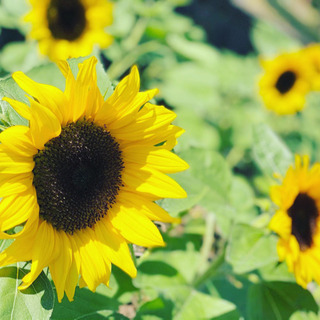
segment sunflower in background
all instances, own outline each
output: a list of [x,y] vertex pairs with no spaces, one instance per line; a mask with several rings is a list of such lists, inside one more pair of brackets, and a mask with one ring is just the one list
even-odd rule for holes
[[315,75],[314,71],[309,60],[303,52],[282,54],[271,60],[261,60],[261,64],[264,70],[264,73],[259,82],[259,92],[267,108],[275,112],[280,115],[293,114],[303,109],[305,105],[306,95],[311,89],[311,82]]
[[312,67],[313,67],[315,73],[313,78],[312,79],[312,89],[316,91],[320,91],[320,44],[316,43],[318,44],[312,44],[302,50],[302,52],[310,62]]
[[320,163],[315,164],[309,169],[309,159],[306,155],[302,159],[297,155],[294,167],[289,168],[283,180],[282,185],[272,187],[271,192],[271,197],[273,201],[279,208],[271,220],[269,225],[270,229],[276,232],[280,237],[277,245],[277,249],[280,261],[286,261],[289,271],[294,273],[298,284],[304,287],[313,280],[320,284],[320,275],[319,271],[320,267]]
[[48,57],[52,60],[66,59],[72,57],[84,56],[91,53],[94,45],[96,44],[103,48],[109,46],[112,42],[112,38],[104,29],[112,23],[112,3],[107,0],[40,0],[29,0],[33,9],[29,12],[24,21],[31,22],[32,28],[29,37],[38,41],[40,52]]
[[[71,301],[79,279],[79,287],[88,286],[93,292],[100,283],[108,285],[112,264],[116,265],[134,278],[136,271],[127,244],[132,243],[147,247],[165,245],[160,233],[151,220],[170,222],[177,221],[153,201],[166,197],[173,198],[185,198],[187,193],[173,180],[165,174],[186,170],[189,166],[171,151],[184,130],[171,124],[176,114],[162,106],[147,103],[157,93],[157,89],[139,92],[140,80],[137,68],[133,67],[130,74],[120,82],[111,96],[105,102],[97,86],[96,58],[92,57],[79,65],[78,75],[75,79],[67,62],[62,60],[58,65],[66,78],[65,93],[52,86],[36,83],[21,72],[14,73],[13,77],[20,87],[29,94],[30,107],[16,100],[5,98],[17,112],[30,121],[28,126],[13,126],[0,133],[0,194],[1,198],[0,239],[15,238],[14,243],[0,254],[0,267],[20,261],[32,261],[31,271],[22,279],[23,283],[19,288],[24,289],[32,284],[44,267],[48,266],[60,301],[65,293]],[[13,235],[5,232],[22,223],[24,229]]]

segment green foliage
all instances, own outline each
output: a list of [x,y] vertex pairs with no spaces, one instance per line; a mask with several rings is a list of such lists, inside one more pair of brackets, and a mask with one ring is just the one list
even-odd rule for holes
[[[277,238],[270,234],[266,234],[265,230],[258,229],[248,225],[242,224],[238,224],[233,227],[230,238],[227,250],[226,259],[232,266],[235,273],[245,273],[277,261],[278,257],[276,251],[276,246]],[[242,237],[245,233],[246,237]]]
[[[0,319],[64,319],[123,320],[127,319],[146,320],[234,320],[238,319],[259,320],[316,320],[319,316],[320,287],[313,283],[307,291],[297,285],[285,262],[279,263],[276,248],[278,238],[267,227],[275,208],[269,198],[269,187],[276,182],[274,173],[284,175],[294,160],[294,153],[309,154],[313,161],[319,161],[320,143],[319,127],[320,117],[319,107],[320,97],[319,92],[308,95],[306,107],[300,114],[280,117],[266,110],[258,94],[258,81],[261,73],[260,56],[271,58],[279,53],[298,49],[315,34],[310,25],[292,24],[286,33],[281,32],[274,26],[257,18],[253,23],[250,36],[255,51],[245,56],[240,56],[230,51],[217,49],[208,42],[206,32],[191,19],[178,13],[175,9],[191,2],[187,0],[120,0],[115,2],[114,24],[108,29],[114,35],[114,43],[109,48],[91,53],[101,59],[97,66],[98,87],[106,99],[113,93],[112,79],[116,84],[134,63],[140,68],[142,90],[158,87],[160,92],[153,102],[166,105],[177,114],[176,124],[186,130],[173,151],[189,163],[191,169],[171,176],[187,191],[187,199],[163,199],[156,202],[173,216],[181,218],[181,225],[159,225],[166,244],[166,248],[136,248],[138,276],[133,280],[114,265],[109,288],[101,284],[94,293],[86,288],[77,288],[73,303],[65,297],[59,304],[53,285],[43,271],[31,287],[23,291],[17,289],[29,266],[22,263],[0,268]],[[13,125],[28,125],[27,120],[18,115],[2,97],[9,97],[29,104],[25,94],[7,73],[22,70],[35,81],[52,85],[64,90],[66,81],[57,66],[40,57],[35,43],[29,40],[5,44],[0,53],[0,126],[1,131]],[[26,36],[28,28],[19,18],[29,10],[24,0],[2,0],[0,7],[0,27],[15,29]],[[75,76],[79,65],[87,56],[68,60]],[[0,252],[8,247],[11,241],[0,240]],[[275,9],[280,1],[267,0]],[[311,2],[318,9],[317,0]],[[319,17],[313,10],[312,17]],[[106,75],[104,63],[108,66]]]
[[0,307],[0,318],[5,320],[10,319],[24,319],[28,320],[41,319],[50,319],[53,308],[53,301],[54,301],[52,288],[50,282],[43,271],[28,289],[22,291],[18,290],[21,280],[21,279],[31,270],[23,266],[23,262],[13,266],[4,267],[0,269],[0,298],[1,302]]
[[253,157],[259,166],[263,173],[271,178],[273,174],[279,174],[284,175],[290,165],[293,164],[294,159],[291,153],[287,147],[276,135],[273,131],[264,124],[261,124],[254,127],[254,136]]
[[299,286],[297,284],[281,282],[268,282],[266,283],[261,283],[253,285],[249,290],[248,311],[248,320],[258,320],[271,319],[269,320],[288,319],[297,310],[318,312],[318,307],[314,299],[309,291],[303,289]]

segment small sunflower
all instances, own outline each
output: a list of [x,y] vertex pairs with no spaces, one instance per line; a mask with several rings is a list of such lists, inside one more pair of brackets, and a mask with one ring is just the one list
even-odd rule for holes
[[312,44],[302,50],[302,52],[310,62],[315,72],[314,76],[312,79],[312,88],[317,91],[319,91],[320,89],[320,44]]
[[[0,265],[4,266],[15,262],[32,260],[31,271],[23,279],[19,288],[24,289],[31,285],[44,267],[48,266],[57,290],[59,302],[65,293],[71,301],[79,279],[79,287],[88,286],[93,292],[100,283],[108,284],[112,264],[117,265],[132,277],[137,274],[128,247],[128,242],[143,246],[164,246],[161,234],[151,220],[170,222],[177,221],[153,201],[166,197],[181,198],[186,196],[185,191],[172,179],[165,174],[184,170],[189,166],[176,155],[170,151],[176,143],[177,137],[184,133],[182,129],[171,124],[176,114],[162,106],[147,103],[157,93],[156,89],[139,93],[140,82],[137,68],[133,67],[130,74],[120,82],[111,96],[105,102],[97,86],[96,58],[92,57],[79,64],[79,71],[75,80],[67,61],[59,62],[60,69],[66,78],[66,87],[64,92],[52,86],[36,83],[21,72],[14,73],[13,78],[23,90],[29,94],[30,107],[23,103],[9,98],[5,98],[19,114],[29,120],[29,126],[13,126],[0,133],[0,198],[0,237],[4,239],[15,238],[14,243],[0,254]],[[23,229],[13,235],[6,232],[18,225],[23,225]]]
[[302,110],[305,104],[305,97],[311,88],[310,82],[314,74],[310,63],[302,53],[286,53],[279,56],[272,60],[262,60],[261,62],[264,72],[259,82],[260,91],[259,92],[267,108],[281,115],[288,114],[292,114]]
[[112,37],[104,31],[104,28],[112,24],[112,3],[107,0],[40,0],[29,0],[33,9],[30,12],[25,18],[26,22],[31,22],[32,28],[29,36],[39,42],[39,48],[41,53],[48,56],[53,60],[66,59],[72,57],[84,56],[91,53],[94,45],[96,44],[103,48],[109,46],[112,41]]
[[320,163],[315,164],[309,169],[309,159],[306,155],[302,159],[297,155],[294,167],[289,168],[283,180],[282,185],[272,187],[271,192],[271,197],[273,201],[279,208],[273,217],[270,222],[270,228],[278,234],[280,238],[277,245],[277,249],[280,261],[286,261],[290,272],[294,273],[298,284],[304,287],[313,280],[320,284],[320,275],[319,271],[320,267]]

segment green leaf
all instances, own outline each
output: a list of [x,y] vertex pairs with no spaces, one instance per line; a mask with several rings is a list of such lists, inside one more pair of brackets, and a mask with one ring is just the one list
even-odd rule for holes
[[248,225],[242,224],[238,224],[233,227],[229,243],[227,248],[226,259],[232,266],[235,273],[245,273],[261,267],[270,263],[278,261],[278,258],[276,250],[277,237],[271,234],[267,234],[263,229],[258,229]]
[[[141,259],[138,268],[138,273],[137,278],[133,280],[134,283],[146,297],[151,297],[154,301],[151,305],[143,306],[142,311],[138,313],[143,320],[148,319],[141,316],[144,314],[159,316],[169,312],[173,315],[173,319],[182,320],[186,319],[191,320],[208,319],[212,319],[235,311],[235,305],[218,297],[214,297],[200,292],[196,290],[192,287],[192,283],[199,266],[199,253],[195,251],[189,246],[186,251],[179,250],[173,251],[166,251],[163,249],[153,252],[148,256]],[[162,302],[153,297],[161,297]],[[151,311],[151,307],[157,310],[157,312]],[[235,317],[230,319],[239,319]]]
[[263,267],[259,269],[259,273],[261,277],[264,281],[275,281],[292,282],[296,282],[295,278],[293,273],[288,271],[288,267],[286,263],[287,262],[278,263],[280,262],[274,263],[274,262],[270,264]]
[[[187,298],[180,307],[174,318],[176,320],[183,320],[187,319],[191,320],[210,319],[215,319],[221,316],[235,311],[235,306],[231,302],[215,297],[213,297],[198,291],[192,290]],[[233,320],[238,318],[234,318],[235,314],[233,313]]]
[[295,312],[291,315],[289,320],[319,320],[319,315],[315,314],[317,313],[311,312],[298,311],[296,312]]
[[18,70],[22,71],[29,70],[34,66],[39,64],[39,57],[37,49],[33,42],[12,42],[4,46],[1,52],[0,57],[0,63],[6,71],[11,72]]
[[[154,252],[148,257],[140,261],[138,268],[138,276],[132,281],[136,287],[150,287],[159,289],[160,288],[172,287],[192,282],[194,276],[197,270],[199,253],[190,249],[186,251],[179,250],[168,252],[164,250]],[[188,261],[188,268],[185,268],[185,261]]]
[[21,267],[22,263],[18,266],[14,266],[4,267],[0,269],[0,319],[6,320],[17,319],[31,320],[42,319],[50,319],[53,308],[54,301],[52,288],[50,282],[43,271],[29,288],[22,291],[18,290],[21,280],[30,270]]
[[184,189],[187,193],[187,198],[181,199],[172,199],[168,198],[157,201],[158,204],[173,216],[176,217],[179,213],[189,209],[200,201],[209,190],[209,188],[188,173],[188,171],[177,173],[178,174],[171,175]]
[[248,320],[276,320],[289,319],[292,314],[297,311],[309,311],[316,312],[318,311],[318,307],[314,299],[309,291],[304,289],[298,285],[293,283],[279,282],[266,282],[252,285],[249,291],[247,308]]
[[220,154],[213,150],[210,150],[194,148],[180,153],[180,155],[183,159],[187,161],[190,166],[188,172],[194,177],[200,181],[210,189],[210,196],[214,202],[214,198],[220,199],[224,199],[230,188],[231,184],[231,172],[224,158]]
[[185,151],[191,148],[196,148],[212,150],[218,150],[221,142],[218,131],[216,128],[206,122],[202,119],[196,115],[196,112],[190,110],[186,110],[185,108],[181,110],[179,108],[176,112],[177,116],[176,124],[187,131],[179,138],[178,143],[174,150],[178,153],[182,151]]
[[154,299],[143,304],[142,304],[137,313],[135,320],[155,320],[168,319],[172,318],[172,315],[173,305],[172,301],[168,300],[163,297],[159,297],[155,299]]
[[284,175],[289,167],[293,162],[293,155],[283,142],[279,138],[267,125],[261,123],[257,125],[253,128],[254,141],[253,150],[253,157],[255,161],[258,165],[264,174],[272,178],[274,173]]

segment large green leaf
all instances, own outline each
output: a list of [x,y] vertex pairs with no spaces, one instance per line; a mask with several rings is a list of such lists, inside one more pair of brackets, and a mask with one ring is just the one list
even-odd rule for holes
[[278,320],[289,319],[292,314],[297,311],[309,311],[316,312],[318,311],[318,307],[313,297],[309,291],[304,289],[298,285],[293,283],[279,282],[267,282],[263,283],[254,284],[249,290],[247,308],[248,320]]
[[234,273],[243,273],[248,272],[278,260],[276,249],[277,237],[271,234],[266,234],[265,230],[255,228],[251,226],[243,224],[238,224],[233,227],[229,243],[227,249],[226,260],[232,265]]
[[174,320],[186,320],[184,319],[196,320],[215,319],[220,316],[228,314],[232,314],[232,318],[230,317],[229,319],[238,319],[235,311],[235,307],[232,303],[227,301],[220,298],[213,297],[195,290],[192,290],[187,298],[180,307],[179,310],[174,317]]
[[[235,315],[236,313],[234,304],[222,299],[218,296],[211,296],[198,291],[193,288],[192,283],[199,267],[199,253],[195,251],[189,246],[186,251],[179,250],[173,251],[158,250],[150,255],[143,258],[138,267],[138,274],[136,279],[134,279],[134,284],[147,296],[154,299],[160,296],[162,301],[155,300],[153,304],[148,306],[143,306],[139,314],[144,320],[146,315],[161,315],[169,313],[172,316],[165,319],[183,320],[182,319],[194,320],[205,319],[215,319],[220,316],[233,313],[232,319],[238,319]],[[151,311],[152,308],[157,310],[157,312]]]
[[0,319],[6,320],[19,319],[29,320],[48,319],[50,318],[53,308],[54,301],[52,288],[50,282],[43,271],[28,289],[22,291],[18,290],[21,280],[30,270],[22,267],[23,263],[20,263],[16,266],[11,266],[0,268]]

